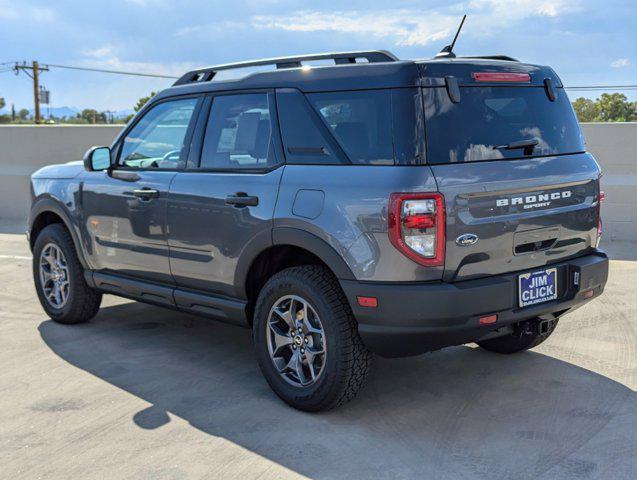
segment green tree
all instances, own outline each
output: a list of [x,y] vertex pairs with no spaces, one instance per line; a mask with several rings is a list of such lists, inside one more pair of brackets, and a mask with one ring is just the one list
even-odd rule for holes
[[87,123],[92,124],[102,124],[106,123],[106,116],[105,112],[99,112],[94,109],[84,109],[78,116]]
[[596,106],[599,112],[598,116],[601,121],[612,122],[637,120],[637,112],[634,103],[628,102],[627,98],[624,94],[616,93],[609,94],[604,92],[596,101]]
[[134,107],[135,112],[136,112],[140,111],[143,107],[150,99],[156,95],[156,92],[152,91],[149,96],[142,97],[139,99]]
[[28,118],[29,114],[29,110],[24,108],[22,109],[20,109],[18,113],[18,117],[22,120],[26,120]]
[[[11,119],[11,116],[7,114],[0,114],[0,124],[3,124],[10,123]],[[0,97],[0,109],[4,108],[5,104],[6,105],[5,101],[3,97]]]
[[579,122],[591,122],[596,121],[598,116],[598,112],[596,104],[593,100],[582,97],[576,99],[573,103],[573,107],[578,118]]

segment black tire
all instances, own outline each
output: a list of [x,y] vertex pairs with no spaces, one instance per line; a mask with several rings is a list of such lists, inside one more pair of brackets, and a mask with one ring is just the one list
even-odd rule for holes
[[[52,320],[65,324],[73,324],[85,322],[94,317],[99,310],[102,297],[102,294],[92,289],[86,284],[83,273],[83,268],[79,261],[72,238],[63,224],[53,224],[44,228],[39,234],[35,242],[33,253],[33,275],[37,294],[40,302],[45,311]],[[48,244],[55,244],[62,252],[66,260],[67,271],[69,285],[68,290],[68,297],[65,304],[61,308],[57,308],[47,300],[40,276],[40,260],[42,251]]]
[[504,354],[512,354],[531,349],[539,345],[547,339],[553,332],[557,326],[559,319],[548,321],[548,325],[544,332],[540,332],[539,326],[537,321],[527,321],[517,325],[513,333],[505,336],[499,337],[481,342],[476,342],[480,347],[492,352]]
[[[289,268],[278,273],[271,277],[262,289],[257,300],[254,317],[253,334],[257,359],[262,372],[274,392],[285,402],[296,409],[313,412],[327,410],[343,404],[353,399],[363,386],[370,369],[372,355],[365,347],[358,333],[357,325],[348,302],[343,293],[337,280],[328,269],[320,266],[309,265]],[[319,317],[324,333],[326,357],[320,373],[313,384],[306,386],[292,385],[286,381],[276,368],[269,352],[267,332],[270,312],[277,301],[290,294],[304,298]]]

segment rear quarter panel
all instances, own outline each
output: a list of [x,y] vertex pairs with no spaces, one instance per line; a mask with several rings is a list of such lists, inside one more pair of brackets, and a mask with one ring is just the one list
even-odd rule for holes
[[436,192],[436,184],[429,166],[399,166],[287,165],[284,171],[274,217],[274,228],[285,227],[304,230],[320,238],[332,247],[347,263],[356,279],[366,281],[390,282],[395,281],[416,281],[439,280],[444,272],[442,267],[425,268],[410,260],[391,245],[388,235],[387,218],[389,197],[392,192]]

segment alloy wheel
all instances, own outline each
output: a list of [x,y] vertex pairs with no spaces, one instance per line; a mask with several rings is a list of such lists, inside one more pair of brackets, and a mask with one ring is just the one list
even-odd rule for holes
[[68,300],[70,291],[69,275],[69,271],[66,259],[60,247],[54,243],[48,243],[43,248],[40,255],[39,266],[39,272],[41,288],[48,303],[53,307],[57,309],[62,309]]
[[319,316],[309,302],[297,295],[287,295],[277,300],[271,309],[268,317],[267,332],[267,340],[270,357],[280,376],[290,384],[299,387],[307,387],[314,384],[318,380],[324,369],[326,358],[326,349],[325,334]]

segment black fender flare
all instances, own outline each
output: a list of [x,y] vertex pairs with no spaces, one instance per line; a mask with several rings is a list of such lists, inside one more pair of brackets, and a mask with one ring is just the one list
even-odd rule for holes
[[240,298],[247,298],[245,287],[248,274],[253,263],[259,255],[271,247],[288,245],[304,249],[315,255],[329,267],[339,280],[357,280],[350,268],[337,251],[324,240],[308,231],[290,227],[274,227],[271,232],[271,237],[266,239],[265,235],[258,235],[243,252],[237,266],[235,276],[235,287]]
[[83,248],[77,233],[77,229],[68,210],[59,202],[50,198],[43,198],[36,201],[32,207],[29,216],[28,228],[29,236],[29,244],[32,251],[35,240],[32,234],[34,225],[36,220],[41,214],[49,212],[53,213],[62,219],[62,221],[69,232],[73,241],[77,255],[82,266],[85,270],[89,268],[85,258]]

